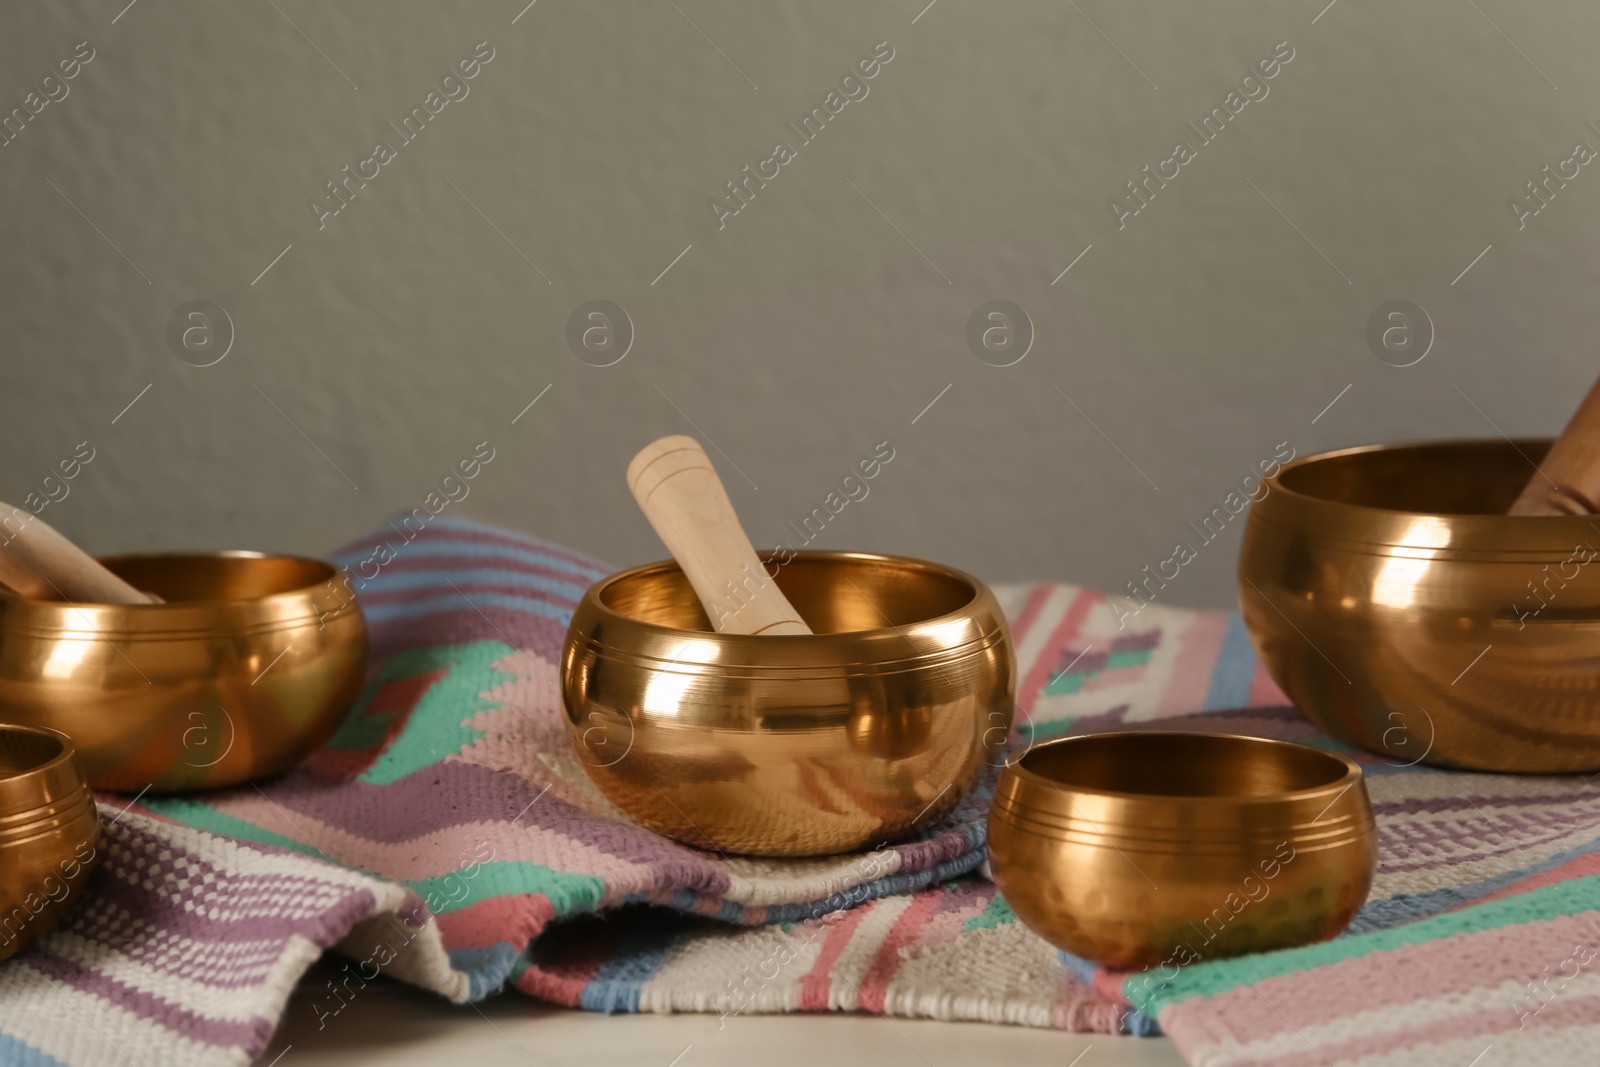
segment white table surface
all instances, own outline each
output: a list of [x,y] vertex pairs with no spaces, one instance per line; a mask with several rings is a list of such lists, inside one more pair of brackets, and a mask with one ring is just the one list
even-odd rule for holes
[[359,992],[337,1016],[329,1016],[321,1027],[313,1003],[334,969],[320,963],[304,979],[270,1048],[258,1062],[261,1067],[357,1067],[381,1064],[391,1067],[499,1067],[505,1065],[619,1064],[646,1067],[713,1067],[717,1065],[870,1064],[874,1067],[930,1067],[1002,1063],[1009,1067],[1176,1067],[1183,1062],[1168,1039],[1068,1034],[1012,1026],[904,1020],[844,1013],[743,1016],[720,1022],[715,1015],[613,1015],[551,1008],[513,991],[479,1006],[453,1006],[430,994],[382,978]]

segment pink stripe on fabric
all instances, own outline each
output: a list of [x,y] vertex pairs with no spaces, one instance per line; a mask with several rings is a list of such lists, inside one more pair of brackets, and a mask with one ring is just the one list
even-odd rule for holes
[[1121,1004],[1130,1003],[1123,990],[1124,982],[1138,972],[1109,971],[1101,967],[1095,967],[1090,984],[1094,991]]
[[915,942],[941,902],[940,894],[922,893],[913,897],[912,902],[897,919],[881,944],[869,968],[859,984],[858,1009],[880,1014],[884,1012],[889,986],[903,961],[899,950]]
[[1060,649],[1077,634],[1092,607],[1106,598],[1101,594],[1086,590],[1079,590],[1045,643],[1018,689],[1016,707],[1019,720],[1030,717],[1038,696],[1042,693],[1058,662]]
[[1319,1041],[1314,1048],[1302,1034],[1302,1049],[1264,1058],[1229,1058],[1227,1067],[1323,1067],[1331,1061],[1340,1063],[1402,1050],[1412,1050],[1413,1062],[1423,1062],[1430,1046],[1477,1037],[1489,1045],[1491,1037],[1521,1029],[1533,1030],[1590,1027],[1600,1020],[1600,996],[1558,996],[1535,1014],[1533,1001],[1529,1002],[1526,1015],[1519,1015],[1508,1003],[1504,1010],[1479,1011],[1455,1014],[1413,1026],[1364,1035],[1345,1042]]
[[563,956],[553,961],[542,961],[531,964],[515,982],[516,988],[541,1000],[573,1008],[581,1007],[583,990],[598,976],[602,966],[616,954],[619,939],[615,925],[599,924],[583,943],[581,952]]
[[288,812],[283,805],[256,794],[239,792],[214,796],[209,803],[216,810],[316,848],[336,861],[390,878],[412,881],[442,877],[457,873],[463,883],[469,886],[481,862],[526,862],[554,869],[604,877],[608,903],[654,887],[655,875],[649,866],[619,858],[559,831],[542,828],[531,821],[517,824],[489,821],[467,822],[394,843],[377,841],[336,828],[302,811]]
[[1013,645],[1019,648],[1037,620],[1044,604],[1055,587],[1048,583],[1036,583],[1031,588],[1023,609],[1011,624]]
[[1061,975],[1062,993],[1052,1012],[1052,1027],[1062,1031],[1116,1033],[1121,1030],[1127,1010],[1115,1001],[1104,999],[1095,993],[1086,993],[1086,988],[1072,973],[1063,971]]
[[1448,910],[1455,911],[1514,896],[1562,882],[1600,873],[1600,853],[1588,853],[1544,872],[1536,873],[1509,884],[1485,896],[1461,904]]
[[[1524,981],[1539,976],[1542,966],[1558,966],[1579,943],[1594,945],[1599,914],[1592,911],[1436,939],[1266,979],[1205,998],[1191,998],[1161,1011],[1162,1027],[1178,1041],[1192,1013],[1197,1027],[1209,1032],[1227,1031],[1242,1041],[1256,1040],[1399,1003],[1442,998],[1496,984],[1512,976]],[[1507,1018],[1515,1022],[1508,1003]]]
[[871,905],[848,910],[828,926],[820,952],[810,971],[800,979],[800,1010],[821,1011],[829,1007],[832,979],[831,970],[845,950],[866,913],[871,910]]
[[1250,706],[1282,705],[1292,703],[1268,674],[1264,666],[1258,663],[1251,681],[1248,700]]
[[486,898],[455,911],[434,916],[445,944],[454,949],[487,947],[503,941],[519,948],[540,935],[555,915],[555,907],[546,895],[538,892],[515,896],[503,896]]
[[1154,716],[1162,718],[1201,710],[1209,688],[1211,674],[1219,659],[1228,624],[1227,616],[1219,611],[1196,614],[1193,622],[1181,633],[1180,646],[1174,658],[1172,673]]

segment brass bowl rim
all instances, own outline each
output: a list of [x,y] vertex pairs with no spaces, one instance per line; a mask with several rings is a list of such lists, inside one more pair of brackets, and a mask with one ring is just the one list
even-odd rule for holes
[[52,827],[77,817],[85,810],[94,811],[93,796],[76,760],[76,748],[71,736],[49,727],[0,722],[0,734],[25,734],[54,741],[59,750],[47,759],[11,773],[0,774],[0,856],[9,848],[35,838]]
[[1474,438],[1419,439],[1365,444],[1320,452],[1294,459],[1284,464],[1268,479],[1274,491],[1297,499],[1334,507],[1363,511],[1385,516],[1428,517],[1458,520],[1466,519],[1503,521],[1512,523],[1584,520],[1591,517],[1563,515],[1517,516],[1479,512],[1453,512],[1425,511],[1379,507],[1310,493],[1288,487],[1282,480],[1282,476],[1293,470],[1329,460],[1370,453],[1395,452],[1428,448],[1457,448],[1507,443],[1520,452],[1524,446],[1549,447],[1554,438],[1544,437],[1495,438]]
[[[62,600],[26,597],[0,584],[0,600],[9,600],[32,606],[70,610],[77,608],[110,608],[153,613],[168,612],[197,604],[223,603],[249,605],[270,601],[274,598],[295,596],[324,583],[323,579],[289,589],[261,596],[234,598],[224,601],[181,601],[134,604],[109,604],[87,601],[70,603]],[[317,565],[328,571],[328,578],[337,577],[340,572],[335,564],[313,557],[253,550],[230,549],[211,551],[168,551],[141,553],[118,553],[94,556],[99,563],[108,564],[128,560],[184,560],[230,558],[267,560],[276,559]]]
[[[313,606],[307,610],[252,622],[237,618],[224,626],[198,617],[221,610],[236,616],[248,615],[281,604],[288,605],[340,577],[341,571],[335,563],[315,557],[253,550],[232,549],[208,551],[170,551],[108,554],[94,557],[104,565],[127,560],[183,562],[214,559],[278,560],[311,565],[325,573],[314,581],[268,594],[233,598],[179,600],[159,603],[123,604],[32,598],[0,585],[0,608],[13,604],[25,615],[14,619],[11,612],[0,612],[0,632],[49,638],[84,635],[91,639],[113,637],[119,640],[168,640],[215,635],[224,629],[231,635],[295,627],[322,615]],[[90,612],[122,618],[137,625],[126,628],[87,621]],[[331,616],[360,611],[352,596],[339,611],[326,613]]]
[[[1120,800],[1189,805],[1194,804],[1240,808],[1277,805],[1317,799],[1330,793],[1340,796],[1364,778],[1363,770],[1352,760],[1316,747],[1285,740],[1240,734],[1158,730],[1124,730],[1075,735],[1055,739],[1034,747],[1006,767],[1005,774],[1018,776],[1027,786],[1056,794],[1075,794]],[[1338,778],[1323,785],[1251,796],[1227,795],[1190,795],[1112,790],[1066,783],[1049,778],[1024,766],[1033,754],[1044,750],[1102,738],[1124,738],[1147,739],[1152,737],[1171,738],[1217,739],[1258,744],[1283,751],[1296,749],[1311,753],[1343,766],[1345,772]]]
[[[75,746],[70,736],[53,728],[5,722],[0,722],[0,733],[22,733],[42,736],[56,741],[60,746],[60,751],[49,759],[12,773],[0,773],[0,784],[11,783],[33,776],[41,776],[66,764],[71,764],[75,755]],[[76,768],[70,767],[73,778],[79,778]]]
[[[659,560],[621,570],[598,580],[584,594],[580,606],[656,637],[670,638],[688,636],[713,641],[733,649],[816,648],[824,642],[836,642],[842,639],[868,641],[903,635],[906,627],[917,627],[971,617],[973,607],[992,594],[981,580],[961,570],[916,557],[848,550],[802,550],[793,553],[793,561],[844,562],[866,561],[904,565],[938,572],[963,584],[969,594],[962,603],[948,612],[902,624],[854,630],[804,634],[774,634],[756,635],[723,633],[713,630],[683,629],[646,621],[614,610],[602,600],[604,592],[615,583],[657,571],[681,570],[674,559]],[[931,656],[943,656],[975,644],[991,642],[999,628],[971,641],[909,656],[899,655],[898,660],[924,660]],[[754,661],[728,662],[727,666],[766,668],[757,657]],[[718,664],[695,664],[696,669],[714,669]],[[607,648],[625,652],[629,649],[607,644]],[[764,563],[769,555],[757,553]]]

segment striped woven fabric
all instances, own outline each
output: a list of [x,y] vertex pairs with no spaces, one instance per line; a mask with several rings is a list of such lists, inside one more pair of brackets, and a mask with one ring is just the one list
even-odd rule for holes
[[[1323,1067],[1330,1064],[1474,1064],[1492,1047],[1496,1064],[1591,1062],[1600,1013],[1600,785],[1590,776],[1537,777],[1450,772],[1399,763],[1333,742],[1286,706],[1166,719],[1160,726],[1283,738],[1341,752],[1363,766],[1380,833],[1379,868],[1368,902],[1342,936],[1320,945],[1180,968],[1168,981],[1160,973],[1110,974],[1066,956],[1067,967],[1107,995],[1158,1020],[1190,1062],[1208,1067]],[[1417,754],[1429,744],[1427,723],[1418,722]]]
[[[347,962],[312,1007],[325,1026],[380,973],[464,1002],[510,987],[549,1001],[593,1010],[739,1012],[848,1010],[1086,1030],[1148,1032],[1155,1016],[1195,1063],[1435,1062],[1465,1065],[1488,1042],[1534,1050],[1505,1062],[1534,1062],[1584,1037],[1596,1024],[1588,929],[1594,817],[1600,794],[1581,779],[1526,779],[1405,770],[1365,757],[1380,821],[1383,863],[1374,897],[1349,936],[1310,949],[1188,968],[1160,988],[1070,965],[1020,925],[980,871],[988,781],[953,814],[915,839],[862,855],[799,861],[724,858],[669,843],[632,824],[591,788],[566,739],[553,678],[566,621],[583,588],[610,568],[554,546],[478,524],[440,516],[410,540],[389,532],[390,556],[360,591],[374,637],[374,669],[365,693],[333,741],[301,768],[270,782],[195,798],[102,799],[108,851],[83,907],[38,947],[0,966],[0,1062],[28,1064],[243,1064],[264,1048],[300,975],[323,948],[336,948]],[[1018,746],[1065,733],[1175,723],[1331,744],[1298,718],[1257,666],[1236,614],[1146,607],[1122,630],[1101,594],[1042,583],[996,589],[1013,623],[1020,665]],[[363,541],[338,558],[363,575],[376,541]]]

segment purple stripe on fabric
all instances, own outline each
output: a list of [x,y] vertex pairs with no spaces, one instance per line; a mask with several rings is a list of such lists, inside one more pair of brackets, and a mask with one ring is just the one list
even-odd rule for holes
[[[639,827],[591,815],[565,801],[548,795],[533,804],[540,791],[514,773],[449,759],[384,786],[355,780],[330,782],[300,768],[265,790],[272,800],[292,812],[301,813],[362,838],[392,844],[474,822],[507,823],[525,809],[521,821],[564,836],[618,858],[649,867],[659,884],[716,893],[725,893],[731,883],[727,874],[690,850]],[[441,796],[455,799],[453,804],[440,804]]]
[[[210,911],[188,906],[164,883],[156,881],[153,891],[111,873],[95,883],[96,897],[118,905],[139,920],[193,939],[218,943],[235,943],[271,939],[284,939],[297,934],[323,945],[332,944],[345,934],[351,925],[373,914],[377,904],[370,890],[354,888],[344,891],[310,915],[283,911],[282,897],[314,885],[327,890],[329,882],[313,883],[309,879],[271,878],[226,874],[209,884],[213,903],[226,891],[228,908],[246,913],[232,918],[211,918]],[[96,913],[90,908],[83,913],[85,922],[91,921]]]
[[[541,552],[606,575],[614,569],[611,565],[553,543],[501,527],[441,514],[433,519],[413,540],[454,540],[494,547],[509,547]],[[362,538],[340,547],[332,556],[357,554],[370,550],[373,544],[387,533],[397,537],[402,536],[386,522],[383,526]],[[411,512],[397,512],[390,518],[397,524]]]
[[41,946],[19,961],[57,983],[124,1009],[136,1017],[196,1042],[220,1048],[240,1047],[253,1057],[265,1048],[275,1027],[275,1021],[259,1017],[243,1022],[214,1019],[199,1014],[178,1003],[141,991],[100,972],[59,956]]
[[[1473,809],[1480,812],[1502,808],[1551,808],[1551,814],[1562,816],[1559,820],[1540,821],[1545,825],[1553,825],[1557,822],[1595,825],[1594,813],[1587,811],[1580,815],[1572,810],[1573,806],[1585,801],[1600,801],[1600,790],[1588,790],[1553,796],[1520,795],[1470,798],[1459,794],[1453,797],[1419,798],[1373,804],[1374,814],[1436,814]],[[1528,814],[1522,813],[1519,818],[1526,819]]]
[[972,879],[948,883],[926,891],[940,891],[941,899],[930,917],[934,917],[987,905],[997,892],[993,885],[985,880]]
[[[1507,842],[1503,845],[1486,849],[1478,849],[1441,856],[1398,862],[1392,858],[1384,858],[1380,865],[1380,873],[1386,875],[1415,872],[1460,866],[1466,864],[1501,858],[1514,854],[1523,859],[1524,863],[1511,867],[1510,871],[1532,872],[1538,864],[1525,854],[1528,847],[1537,847],[1544,842],[1510,842],[1501,835],[1500,840]],[[1448,843],[1461,843],[1460,837],[1441,837]],[[1392,853],[1396,846],[1390,843],[1387,850]]]
[[[381,587],[382,578],[377,579],[374,588],[358,594],[361,604],[368,609],[378,606],[404,606],[421,601],[458,596],[462,610],[509,611],[522,620],[547,618],[532,611],[500,606],[493,603],[495,596],[514,596],[520,599],[541,602],[569,618],[577,602],[561,593],[524,586],[509,587],[505,584],[488,581],[446,581],[442,576],[437,583],[406,588],[390,589]],[[455,608],[425,612],[416,618],[438,618]],[[398,618],[375,621],[373,625],[380,629],[402,620]],[[514,630],[505,629],[508,635]]]
[[1118,636],[1112,640],[1109,651],[1116,652],[1152,650],[1159,646],[1163,631],[1157,630],[1143,632]]
[[480,611],[463,601],[461,609],[390,620],[370,625],[374,664],[415,649],[488,640],[507,642],[520,649],[556,655],[565,639],[566,623],[529,613],[490,605]]
[[[394,559],[384,565],[376,577],[367,579],[368,586],[358,590],[364,597],[378,591],[390,596],[405,594],[416,595],[414,590],[386,590],[382,588],[385,576],[392,574],[492,569],[526,575],[581,588],[589,584],[585,578],[570,571],[510,556],[426,555],[397,553]],[[497,585],[495,591],[506,591],[507,586]]]
[[956,858],[971,850],[974,846],[972,838],[966,833],[954,830],[931,839],[893,846],[894,851],[901,856],[901,866],[896,873],[903,874],[919,871]]
[[615,569],[611,564],[557,543],[496,525],[456,516],[445,515],[431,525],[440,530],[450,531],[455,539],[488,544],[498,544],[519,547],[529,547],[608,574]]
[[[1071,722],[1069,736],[1105,731],[1115,727],[1124,727],[1127,713],[1131,710],[1130,704],[1122,703],[1100,713],[1081,716]],[[1136,724],[1126,724],[1130,729]],[[1028,734],[1028,740],[1032,741],[1032,735]],[[1033,728],[1030,719],[1029,728]]]

